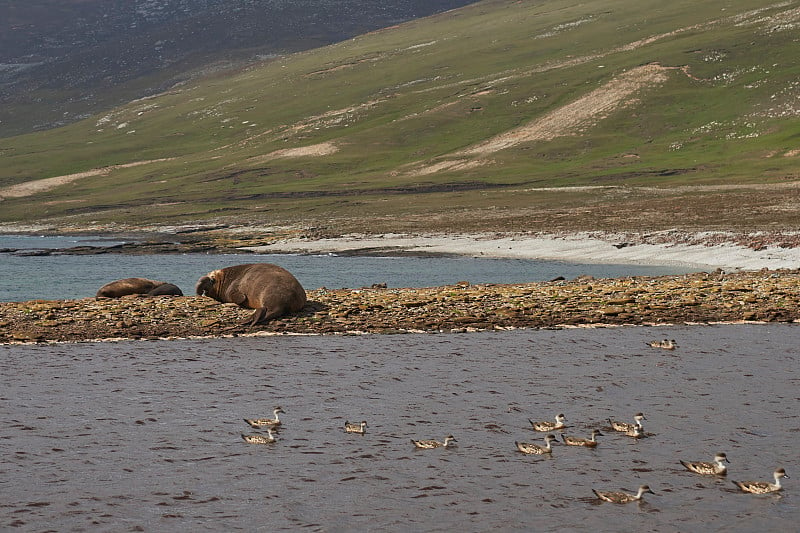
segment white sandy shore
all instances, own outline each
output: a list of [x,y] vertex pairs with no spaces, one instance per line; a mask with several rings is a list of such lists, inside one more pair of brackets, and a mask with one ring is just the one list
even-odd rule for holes
[[[800,231],[735,233],[718,231],[690,232],[674,229],[645,234],[629,233],[581,232],[562,234],[433,234],[353,234],[335,238],[316,239],[298,238],[280,240],[268,245],[242,248],[246,250],[264,253],[352,254],[367,253],[375,254],[401,252],[424,254],[442,254],[484,257],[552,260],[586,264],[592,263],[603,264],[674,265],[709,271],[719,268],[726,271],[772,269],[800,269]],[[186,229],[204,229],[203,225],[177,226],[71,228],[70,231],[93,235],[131,232],[138,233],[174,234]],[[59,234],[65,229],[44,225],[0,224],[0,234]],[[281,227],[244,225],[226,227],[221,231],[232,234],[267,235],[281,232]],[[208,226],[207,230],[222,229]]]
[[246,249],[260,252],[279,253],[348,253],[370,251],[403,251],[411,253],[435,253],[482,257],[553,260],[577,263],[629,264],[652,265],[677,265],[695,267],[704,270],[744,270],[800,268],[800,248],[786,248],[770,246],[757,250],[730,243],[712,245],[698,244],[666,243],[662,244],[632,243],[619,247],[621,241],[607,235],[603,239],[587,234],[578,234],[567,236],[525,236],[497,237],[486,235],[418,235],[386,234],[381,236],[351,235],[340,238],[315,240],[295,239],[280,241],[268,246],[251,247]]

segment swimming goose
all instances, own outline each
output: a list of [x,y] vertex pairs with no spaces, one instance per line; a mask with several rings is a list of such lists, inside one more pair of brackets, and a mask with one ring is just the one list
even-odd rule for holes
[[641,501],[644,493],[648,493],[655,494],[648,485],[643,485],[639,487],[637,494],[631,494],[623,492],[611,491],[600,491],[593,489],[593,492],[602,500],[613,503],[622,504],[629,503],[635,501]]
[[521,452],[527,454],[543,455],[552,453],[551,443],[557,440],[555,436],[551,434],[547,434],[545,437],[545,446],[541,446],[533,443],[519,442],[515,441],[516,448]]
[[720,452],[715,455],[714,462],[689,462],[680,460],[680,463],[688,470],[692,472],[704,475],[727,475],[727,468],[725,462],[730,463],[725,453]]
[[350,423],[346,420],[344,427],[345,432],[350,433],[365,434],[365,429],[367,425],[366,420],[359,423]]
[[444,440],[444,442],[433,440],[417,440],[411,439],[411,441],[417,448],[428,449],[436,448],[441,447],[448,447],[450,442],[455,442],[456,440],[452,435],[448,435]]
[[273,427],[281,425],[281,422],[278,417],[279,413],[285,413],[281,407],[276,407],[273,411],[274,417],[273,419],[268,418],[252,419],[244,419],[244,421],[254,428],[259,429],[265,427]]
[[665,339],[661,341],[652,341],[645,343],[649,346],[655,348],[660,348],[668,350],[673,350],[677,348],[677,344],[675,340]]
[[545,421],[535,422],[529,419],[529,421],[535,431],[546,432],[561,429],[567,427],[565,424],[566,418],[564,414],[559,414],[555,416],[555,422]]
[[643,426],[634,426],[629,431],[622,433],[626,436],[638,439],[641,438],[646,438],[648,435],[644,431]]
[[601,436],[604,434],[599,431],[601,430],[594,429],[591,433],[590,439],[561,435],[565,445],[573,446],[596,447],[598,443],[596,440],[596,436]]
[[640,412],[634,416],[635,423],[633,424],[622,422],[614,421],[609,418],[608,421],[613,429],[616,431],[625,433],[632,432],[636,426],[643,431],[643,426],[641,422],[646,417]]
[[747,481],[741,482],[737,481],[733,481],[742,491],[757,494],[762,494],[774,492],[781,490],[780,478],[789,478],[782,467],[773,472],[775,483],[772,483],[760,481]]
[[270,428],[267,428],[268,436],[260,435],[249,435],[241,434],[242,439],[246,442],[250,444],[267,444],[274,443],[276,440],[272,433]]

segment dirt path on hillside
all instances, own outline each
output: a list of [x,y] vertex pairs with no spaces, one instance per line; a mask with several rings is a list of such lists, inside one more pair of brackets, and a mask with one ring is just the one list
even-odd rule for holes
[[461,170],[487,164],[487,160],[471,160],[462,158],[483,157],[508,148],[524,143],[539,141],[548,141],[561,136],[575,135],[591,127],[614,111],[636,102],[635,94],[640,91],[666,82],[668,78],[668,71],[673,69],[656,64],[650,64],[631,69],[582,97],[520,127],[508,131],[434,162],[420,166],[411,171],[411,175],[425,175],[442,171]]
[[489,154],[527,142],[538,141],[547,141],[557,137],[577,134],[608,116],[611,112],[632,102],[631,97],[639,90],[664,83],[668,78],[667,73],[668,69],[656,64],[651,64],[632,69],[573,102],[563,106],[523,126],[499,135],[455,154],[470,156]]
[[[680,70],[689,77],[695,79],[686,67],[663,67],[656,63],[635,68],[626,72],[583,97],[523,126],[498,135],[488,140],[436,160],[412,165],[409,175],[420,176],[446,171],[458,171],[488,164],[489,160],[463,159],[483,156],[527,142],[548,141],[561,136],[578,134],[597,123],[614,111],[635,101],[631,99],[637,91],[664,83],[667,79],[669,70]],[[727,21],[733,20],[740,24],[770,23],[776,28],[785,28],[797,20],[797,9],[782,12],[772,17],[756,18],[764,11],[788,6],[792,2],[781,2],[734,16],[713,20],[640,39],[603,52],[537,66],[522,72],[508,71],[495,74],[491,77],[468,80],[469,84],[483,81],[485,85],[492,86],[498,83],[551,70],[571,67],[601,59],[609,55],[633,50],[690,31],[695,31]],[[441,90],[440,85],[422,91]],[[463,80],[452,86],[461,86],[468,82]]]
[[162,158],[160,159],[148,160],[110,166],[72,174],[40,179],[0,188],[0,201],[9,198],[18,198],[30,196],[39,193],[48,191],[55,188],[75,181],[84,178],[102,175],[107,175],[115,170],[134,167],[159,162],[168,161],[175,158]]
[[265,155],[252,157],[247,160],[250,162],[262,162],[279,158],[310,157],[319,157],[336,153],[339,149],[333,142],[326,142],[313,145],[300,147],[277,150]]

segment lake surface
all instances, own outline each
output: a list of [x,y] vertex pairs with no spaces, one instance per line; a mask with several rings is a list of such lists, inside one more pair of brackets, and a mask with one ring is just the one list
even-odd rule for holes
[[[370,336],[296,336],[0,347],[0,530],[200,531],[357,530],[394,531],[578,530],[607,531],[793,531],[800,519],[800,469],[796,444],[800,431],[800,330],[797,325],[732,325],[724,326],[547,330],[461,334]],[[514,440],[535,441],[543,435],[532,431],[527,419],[544,420],[565,412],[572,434],[586,436],[608,418],[629,419],[638,411],[646,413],[645,429],[655,435],[638,441],[607,431],[596,450],[554,445],[552,457],[527,456],[515,451]],[[276,444],[261,446],[244,444],[239,433],[255,433],[241,419],[269,415],[276,404],[286,410]],[[737,492],[730,479],[769,479],[779,465],[790,476],[781,495],[754,496]],[[677,460],[710,460],[717,451],[725,451],[731,461],[729,479],[694,475],[683,470]],[[596,501],[591,489],[635,489],[645,482],[656,492],[643,503],[620,506]],[[415,450],[409,438],[442,438],[452,432],[459,444],[451,449]],[[645,341],[673,337],[681,346],[673,352],[650,349]],[[365,437],[343,433],[344,420],[369,422]]]
[[[128,277],[141,277],[170,282],[179,286],[185,294],[193,294],[195,284],[200,277],[211,270],[244,263],[267,262],[278,264],[292,272],[306,289],[327,288],[356,288],[384,282],[390,287],[414,287],[437,286],[466,281],[473,283],[519,283],[550,280],[561,275],[569,280],[584,274],[596,277],[652,276],[692,272],[697,269],[675,266],[661,267],[630,265],[583,265],[552,261],[455,257],[354,257],[329,255],[245,254],[241,255],[201,254],[115,255],[55,255],[28,257],[0,254],[0,301],[23,301],[35,299],[68,299],[93,297],[99,288],[107,282]],[[79,241],[71,237],[34,237],[0,236],[0,248],[52,248],[82,245],[92,242],[96,245],[113,244],[120,242],[99,240]]]

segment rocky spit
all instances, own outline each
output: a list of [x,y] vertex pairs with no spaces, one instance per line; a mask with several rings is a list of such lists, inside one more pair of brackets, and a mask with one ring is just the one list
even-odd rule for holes
[[431,333],[578,326],[644,325],[733,322],[793,322],[800,319],[800,270],[763,270],[731,273],[718,272],[674,276],[603,279],[587,278],[511,285],[458,283],[454,285],[426,288],[369,288],[308,291],[309,303],[302,312],[254,327],[242,325],[253,311],[198,296],[170,297],[136,297],[0,303],[0,344],[93,341],[131,339],[169,339],[249,335],[294,334]]

